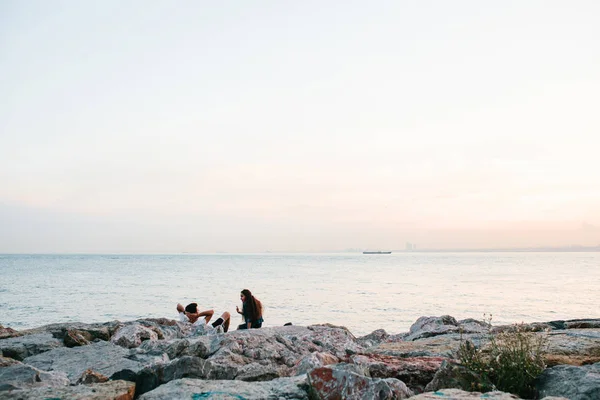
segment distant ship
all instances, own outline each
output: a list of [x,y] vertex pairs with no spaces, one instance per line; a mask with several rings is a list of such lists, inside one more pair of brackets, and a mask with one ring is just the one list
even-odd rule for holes
[[389,251],[363,251],[363,254],[390,254],[393,252]]

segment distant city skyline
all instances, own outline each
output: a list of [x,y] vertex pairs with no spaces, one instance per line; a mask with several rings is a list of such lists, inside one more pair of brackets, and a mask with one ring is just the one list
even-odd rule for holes
[[242,252],[316,252],[350,248],[404,248],[406,242],[417,244],[418,249],[485,248],[596,245],[600,244],[600,114],[598,110],[600,87],[600,2],[585,0],[572,3],[549,0],[483,2],[472,0],[420,2],[301,2],[171,3],[155,0],[84,2],[0,1],[0,211],[0,253],[58,252],[75,253]]

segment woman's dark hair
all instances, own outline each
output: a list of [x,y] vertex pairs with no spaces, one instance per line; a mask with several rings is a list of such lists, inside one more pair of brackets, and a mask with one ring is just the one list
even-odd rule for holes
[[244,307],[247,313],[247,317],[249,317],[251,321],[257,321],[262,315],[262,306],[261,302],[252,295],[251,291],[247,289],[242,289],[241,294],[245,296]]

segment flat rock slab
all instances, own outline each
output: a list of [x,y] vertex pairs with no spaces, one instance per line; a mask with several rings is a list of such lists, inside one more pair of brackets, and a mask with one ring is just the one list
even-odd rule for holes
[[70,348],[60,348],[34,356],[26,358],[24,362],[37,368],[44,371],[58,371],[66,373],[71,383],[74,384],[86,370],[91,369],[106,376],[110,377],[119,372],[124,371],[138,372],[144,367],[143,363],[129,359],[130,351],[124,348],[108,342],[98,342],[86,346]]
[[457,321],[454,317],[447,315],[439,317],[421,317],[411,326],[408,334],[404,336],[404,340],[410,341],[441,335],[445,335],[455,333],[487,333],[491,326],[483,322],[472,319]]
[[5,357],[9,357],[21,361],[28,357],[55,349],[64,346],[62,341],[55,338],[49,333],[38,333],[34,334],[12,337],[0,340],[0,354]]
[[426,385],[431,381],[443,362],[448,359],[440,357],[420,357],[406,358],[372,354],[364,355],[353,355],[349,357],[349,362],[367,368],[370,376],[374,378],[395,378],[405,383],[409,388],[418,392],[422,392]]
[[102,383],[84,385],[57,387],[43,387],[21,390],[12,390],[0,392],[0,398],[8,400],[28,400],[51,399],[88,400],[133,400],[135,392],[135,384],[132,382],[118,380]]
[[546,369],[538,378],[537,387],[541,396],[563,396],[573,400],[583,400],[600,399],[600,362],[592,365],[578,366],[561,365]]
[[508,400],[519,399],[519,397],[512,394],[498,391],[484,393],[476,392],[469,392],[458,389],[443,389],[435,392],[429,392],[410,397],[411,400],[463,400],[473,400],[477,399],[496,400]]
[[235,380],[203,380],[186,378],[172,381],[140,396],[138,400],[161,400],[184,399],[233,399],[238,400],[242,399],[251,400],[276,399],[296,399],[309,400],[305,375],[291,378],[280,378],[265,382],[247,382]]
[[13,363],[0,367],[0,391],[11,389],[22,389],[40,386],[49,386],[56,387],[69,385],[69,380],[65,373],[55,372],[50,372],[42,371],[29,365],[14,360]]
[[466,339],[473,340],[480,337],[468,336],[457,334],[447,334],[411,341],[402,341],[382,343],[374,347],[369,348],[366,353],[400,357],[451,357],[458,351],[461,341]]
[[592,328],[594,329],[577,329],[557,330],[546,333],[547,340],[546,359],[549,365],[565,364],[576,365],[588,364],[600,362],[600,329]]

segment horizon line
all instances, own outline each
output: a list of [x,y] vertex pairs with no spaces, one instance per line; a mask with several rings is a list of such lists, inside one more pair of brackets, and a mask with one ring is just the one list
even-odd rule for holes
[[[362,254],[363,251],[372,251],[368,250],[351,249],[353,250],[306,251],[273,251],[245,252],[225,251],[203,252],[186,251],[176,252],[0,252],[1,256],[12,255],[114,255],[175,255],[243,255],[266,254],[339,254]],[[438,253],[459,252],[463,253],[474,252],[600,252],[600,245],[594,246],[571,245],[569,246],[551,246],[507,248],[434,248],[385,250],[394,253]]]

